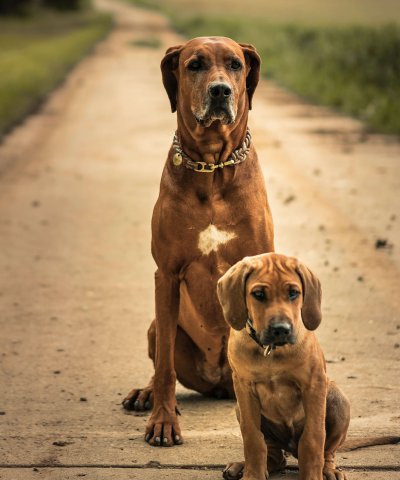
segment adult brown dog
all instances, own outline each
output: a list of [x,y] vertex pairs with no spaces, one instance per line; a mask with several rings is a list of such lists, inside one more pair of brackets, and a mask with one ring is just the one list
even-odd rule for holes
[[272,253],[244,259],[227,271],[218,284],[218,295],[227,321],[233,328],[229,339],[228,356],[233,372],[234,386],[238,402],[238,417],[243,438],[245,462],[230,464],[223,474],[226,479],[240,479],[244,470],[244,480],[265,480],[266,468],[270,472],[283,469],[285,465],[284,450],[298,458],[300,478],[310,480],[344,480],[346,475],[335,467],[335,452],[345,439],[350,419],[350,404],[336,384],[327,378],[324,356],[314,333],[321,321],[321,289],[319,281],[311,271],[296,259]]
[[240,44],[223,37],[204,37],[191,40],[184,45],[169,48],[161,64],[163,82],[170,100],[172,111],[177,111],[178,128],[175,140],[169,152],[162,176],[159,196],[153,212],[152,229],[152,253],[158,268],[155,275],[156,317],[148,330],[149,354],[155,364],[155,374],[146,388],[132,390],[123,402],[124,408],[136,410],[154,407],[147,426],[145,439],[152,446],[170,446],[183,443],[176,411],[175,383],[177,378],[185,386],[206,395],[233,397],[231,372],[226,355],[229,327],[224,320],[216,292],[217,280],[228,268],[246,255],[253,255],[273,251],[273,227],[261,170],[247,128],[248,113],[259,78],[260,58],[253,46]]

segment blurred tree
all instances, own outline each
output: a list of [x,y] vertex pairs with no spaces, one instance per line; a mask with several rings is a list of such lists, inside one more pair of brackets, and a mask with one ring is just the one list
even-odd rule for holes
[[41,0],[0,0],[0,15],[27,15],[31,13],[41,2]]
[[39,7],[41,6],[62,11],[80,10],[89,6],[91,0],[0,0],[0,15],[26,15],[30,14]]
[[87,7],[89,4],[89,0],[43,0],[43,4],[47,7],[59,10],[78,10]]

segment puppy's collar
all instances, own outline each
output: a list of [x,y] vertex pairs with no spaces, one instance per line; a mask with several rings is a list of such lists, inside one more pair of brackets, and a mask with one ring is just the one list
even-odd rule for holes
[[183,150],[177,132],[175,133],[173,141],[173,147],[175,151],[172,161],[176,167],[183,165],[187,168],[200,173],[211,173],[219,168],[223,168],[227,166],[233,166],[241,163],[245,161],[250,148],[251,136],[249,129],[247,129],[245,139],[242,146],[233,151],[233,152],[225,162],[215,163],[210,163],[198,161],[193,161]]
[[266,346],[261,343],[253,326],[252,320],[249,317],[246,322],[246,329],[249,335],[264,351],[264,355],[265,357],[271,354],[271,353],[275,348],[276,350],[276,346],[272,344]]

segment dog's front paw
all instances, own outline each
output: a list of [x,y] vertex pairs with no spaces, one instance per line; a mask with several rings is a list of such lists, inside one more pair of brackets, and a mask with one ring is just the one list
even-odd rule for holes
[[176,407],[171,408],[168,406],[163,405],[159,407],[155,407],[149,420],[146,429],[145,439],[151,446],[159,446],[170,447],[174,445],[179,445],[183,443],[181,432],[176,412]]
[[346,480],[346,476],[344,472],[340,469],[334,468],[328,468],[324,467],[323,472],[323,476],[324,480]]
[[268,479],[268,473],[267,471],[259,477],[257,475],[255,476],[248,473],[246,474],[244,469],[245,465],[245,462],[234,462],[228,464],[223,471],[223,478],[226,480],[238,480],[243,478],[243,480],[261,480]]
[[242,478],[243,477],[244,469],[244,462],[234,462],[229,464],[228,464],[224,470],[223,471],[223,478],[226,480],[238,480]]

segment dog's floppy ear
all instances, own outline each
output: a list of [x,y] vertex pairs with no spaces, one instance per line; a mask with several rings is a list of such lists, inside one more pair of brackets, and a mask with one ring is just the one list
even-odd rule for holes
[[255,90],[258,84],[260,75],[260,71],[261,59],[253,45],[240,43],[239,45],[241,46],[248,66],[250,69],[247,76],[246,81],[246,87],[248,96],[249,104],[249,110],[253,109],[252,108],[252,98]]
[[246,303],[246,281],[254,269],[253,264],[246,258],[244,258],[229,269],[219,280],[217,286],[218,297],[222,308],[225,320],[236,330],[241,330],[245,325],[248,317],[248,313]]
[[164,57],[161,62],[162,80],[170,101],[172,113],[176,111],[177,101],[177,95],[178,83],[176,75],[174,71],[178,68],[179,60],[179,56],[182,50],[183,45],[179,45],[168,48],[166,52]]
[[318,279],[306,266],[299,262],[296,268],[296,271],[301,280],[303,291],[303,303],[301,312],[304,325],[309,330],[314,330],[318,327],[322,320],[321,305],[321,285]]

